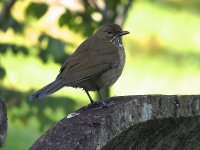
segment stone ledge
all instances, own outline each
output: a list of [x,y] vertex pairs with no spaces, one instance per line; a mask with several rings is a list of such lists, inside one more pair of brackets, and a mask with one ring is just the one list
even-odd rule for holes
[[[173,133],[182,134],[176,131],[185,131],[178,127],[184,122],[189,125],[188,128],[192,127],[191,132],[196,130],[199,131],[200,126],[199,122],[200,110],[200,96],[196,95],[185,95],[181,96],[173,95],[139,95],[135,96],[112,97],[107,100],[107,102],[112,102],[115,104],[107,108],[95,109],[99,107],[99,104],[89,108],[82,108],[75,112],[79,114],[70,118],[66,117],[59,122],[38,139],[31,147],[30,149],[35,150],[44,149],[42,150],[51,149],[85,149],[89,150],[100,149],[117,149],[119,146],[121,150],[126,144],[126,148],[132,149],[141,149],[141,144],[148,149],[155,148],[147,143],[154,143],[155,147],[165,147],[166,143],[159,143],[154,141],[162,141],[162,138],[167,137],[168,132],[160,132],[163,131],[168,131],[175,130]],[[155,131],[151,134],[147,134],[146,130]],[[175,134],[175,138],[181,136]],[[168,140],[174,140],[171,136]],[[199,138],[200,136],[196,136],[192,136]],[[177,128],[172,128],[177,125]],[[189,124],[191,120],[193,123]],[[144,135],[141,137],[138,135]],[[139,136],[141,140],[138,140]],[[149,137],[151,140],[147,140]]]

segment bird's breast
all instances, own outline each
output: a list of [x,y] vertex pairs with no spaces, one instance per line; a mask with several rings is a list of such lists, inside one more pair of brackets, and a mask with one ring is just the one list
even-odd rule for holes
[[107,71],[105,72],[96,80],[98,84],[98,86],[102,88],[102,89],[105,88],[109,87],[115,83],[120,76],[123,70],[125,62],[125,52],[123,47],[118,47],[117,50],[117,56],[115,62],[111,68]]
[[120,66],[118,66],[123,68],[121,69],[123,69],[125,62],[125,58],[126,60],[125,56],[126,58],[124,49],[125,48],[121,47],[119,49],[118,47],[119,60],[120,60],[119,63]]

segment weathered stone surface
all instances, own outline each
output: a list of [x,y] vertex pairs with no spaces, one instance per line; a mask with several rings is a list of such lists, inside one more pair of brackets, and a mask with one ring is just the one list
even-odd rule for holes
[[1,97],[0,99],[0,147],[2,147],[6,140],[7,132],[7,111],[5,103]]
[[114,102],[111,107],[97,109],[101,106],[99,104],[89,108],[82,108],[75,113],[79,113],[79,115],[69,118],[64,118],[53,127],[50,129],[33,144],[30,149],[35,150],[58,149],[62,150],[64,149],[68,150],[81,149],[85,150],[104,149],[108,150],[117,149],[121,150],[126,149],[156,149],[154,150],[163,149],[200,149],[200,100],[200,96],[196,95],[185,96],[167,95],[141,95],[139,96],[113,97],[108,99],[107,103]]

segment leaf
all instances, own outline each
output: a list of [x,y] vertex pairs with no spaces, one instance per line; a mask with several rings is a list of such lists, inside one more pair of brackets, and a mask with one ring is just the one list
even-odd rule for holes
[[38,19],[42,17],[46,12],[48,8],[48,7],[49,6],[44,3],[32,3],[27,7],[26,12],[27,17],[35,17],[33,18]]
[[42,34],[39,38],[40,45],[41,45],[42,45],[42,42],[47,41],[47,43],[46,47],[42,47],[40,46],[40,50],[39,54],[38,55],[45,64],[47,62],[49,57],[53,58],[53,60],[57,63],[63,63],[68,56],[65,52],[65,45],[66,43],[62,41],[49,36],[45,34]]
[[8,46],[7,44],[0,44],[0,53],[4,54],[4,52],[5,54]]
[[13,44],[0,44],[0,53],[5,54],[7,50],[11,50],[14,54],[16,54],[20,52],[24,54],[24,55],[28,55],[29,53],[28,48],[26,48],[26,47]]
[[41,48],[39,54],[38,52],[38,57],[45,63],[47,63],[48,57],[48,52],[46,50],[42,49]]
[[52,56],[55,62],[59,63],[64,62],[65,58],[66,58],[66,54],[64,50],[65,46],[65,43],[62,41],[55,39],[51,37],[49,37],[49,39],[47,49],[48,51]]
[[[65,24],[66,25],[72,30],[76,32],[80,32],[85,36],[91,36],[91,35],[99,24],[99,23],[93,20],[92,19],[89,13],[83,12],[85,13],[73,13],[67,10],[64,14],[63,13],[59,19],[59,24],[62,28]],[[78,19],[80,20],[84,20],[80,23],[77,23],[76,19],[77,21]]]
[[0,65],[0,79],[3,79],[4,78],[6,74],[6,70],[2,67]]
[[61,15],[58,22],[60,27],[63,27],[65,25],[69,22],[70,22],[71,14],[69,10],[65,10],[67,11]]
[[22,32],[24,28],[24,24],[19,22],[16,20],[10,15],[2,22],[1,27],[1,28],[4,32],[5,30],[6,32],[9,27],[13,28],[14,31],[18,33],[22,33]]

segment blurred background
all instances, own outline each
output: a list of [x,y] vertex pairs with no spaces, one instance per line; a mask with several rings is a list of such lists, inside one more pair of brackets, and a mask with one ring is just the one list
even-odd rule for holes
[[[28,98],[31,93],[39,89],[54,80],[59,71],[61,65],[74,51],[78,45],[94,32],[102,24],[106,22],[113,22],[122,26],[124,30],[128,30],[131,34],[123,37],[123,42],[126,49],[127,58],[125,68],[121,77],[111,89],[104,92],[104,95],[115,96],[146,94],[200,94],[200,0],[117,0],[113,1],[99,0],[0,0],[0,96],[5,98],[8,110],[8,121],[9,123],[7,141],[3,150],[23,150],[28,149],[33,142],[49,128],[69,113],[85,105],[89,104],[89,99],[82,89],[75,89],[67,87],[41,101],[28,102]],[[98,99],[95,93],[92,93],[93,98]]]

